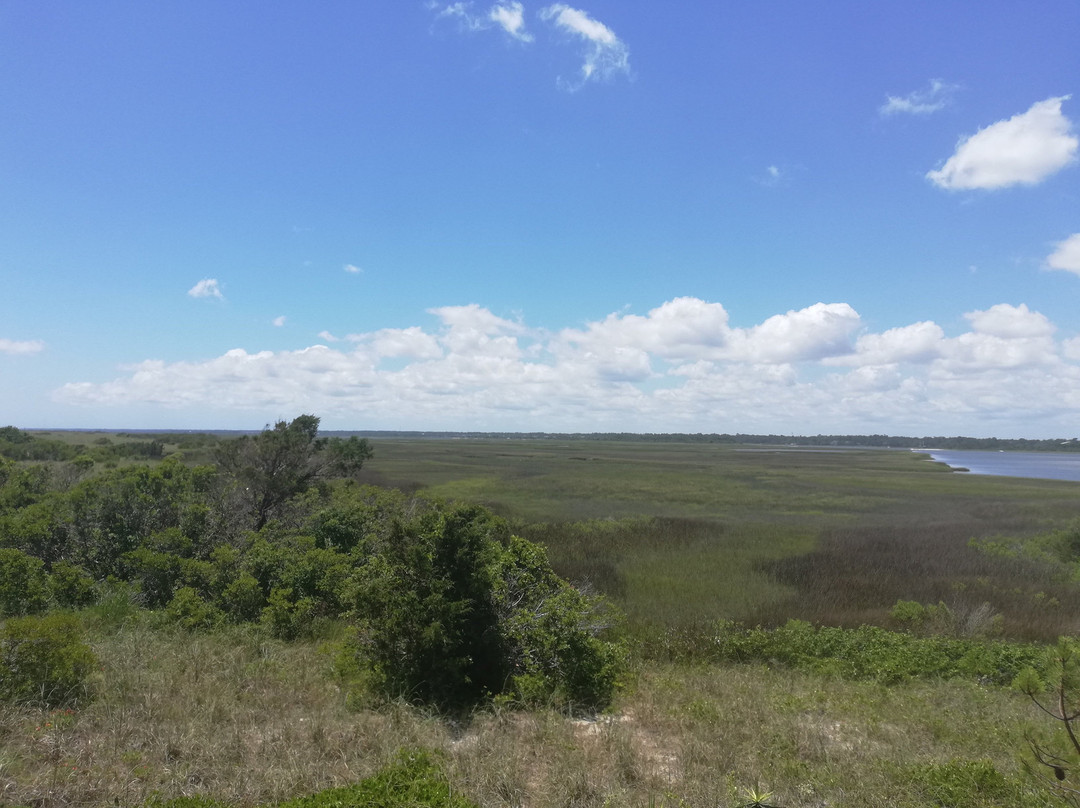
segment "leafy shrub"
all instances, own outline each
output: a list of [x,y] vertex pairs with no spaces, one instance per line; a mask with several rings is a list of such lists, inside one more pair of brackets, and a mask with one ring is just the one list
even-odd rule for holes
[[49,579],[49,585],[52,597],[55,603],[64,608],[82,608],[94,602],[96,596],[94,580],[81,567],[66,561],[61,561],[53,564]]
[[383,541],[369,546],[352,580],[358,630],[348,645],[356,665],[366,670],[366,678],[382,694],[456,710],[499,695],[504,700],[598,709],[610,703],[625,660],[622,646],[599,638],[611,620],[599,610],[600,600],[583,595],[553,573],[542,547],[510,535],[505,523],[480,506],[461,506],[427,513],[409,522],[399,521]]
[[606,706],[611,700],[625,665],[625,648],[620,644],[601,640],[596,634],[613,623],[613,616],[602,608],[603,601],[586,596],[558,577],[549,566],[544,548],[520,538],[512,537],[499,562],[495,598],[510,670],[513,694],[525,704],[551,703],[566,707],[582,706],[589,710]]
[[262,622],[270,631],[272,635],[280,639],[292,640],[302,636],[311,636],[317,614],[317,605],[314,599],[307,597],[302,597],[297,600],[293,599],[292,589],[274,588],[270,594],[267,605],[262,611]]
[[24,615],[39,612],[45,608],[48,598],[48,581],[42,561],[19,550],[9,548],[0,550],[0,617]]
[[358,568],[353,581],[355,612],[359,625],[356,649],[363,664],[369,665],[380,690],[388,695],[449,708],[464,707],[501,690],[506,678],[506,665],[492,597],[494,586],[493,566],[498,556],[498,535],[506,526],[482,508],[461,507],[444,513],[428,513],[409,523],[399,521],[386,542]]
[[96,663],[94,655],[84,641],[80,625],[74,616],[67,614],[54,614],[42,617],[10,618],[0,629],[0,699],[54,706],[78,701],[86,695],[86,680]]
[[189,631],[201,631],[211,629],[220,624],[223,618],[222,611],[212,604],[206,602],[192,587],[180,587],[162,614],[166,623],[175,625]]
[[374,775],[350,786],[325,790],[316,794],[280,804],[279,808],[476,808],[476,804],[457,794],[430,754],[418,751],[404,751],[399,753],[397,760]]
[[220,600],[220,605],[231,620],[238,622],[250,621],[258,619],[266,602],[265,598],[257,580],[249,574],[241,573],[234,579],[226,584],[221,591]]

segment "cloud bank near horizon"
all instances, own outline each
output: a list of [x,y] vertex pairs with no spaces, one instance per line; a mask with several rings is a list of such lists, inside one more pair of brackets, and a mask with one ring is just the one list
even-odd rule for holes
[[934,322],[919,322],[876,333],[869,331],[857,312],[846,303],[820,303],[773,316],[749,327],[734,327],[723,304],[681,296],[642,314],[614,313],[580,327],[549,331],[500,316],[476,304],[430,309],[434,327],[411,326],[350,334],[333,347],[320,343],[295,350],[250,352],[236,348],[211,359],[170,362],[147,358],[109,382],[69,382],[52,393],[58,403],[116,409],[149,404],[167,410],[268,413],[316,412],[328,426],[355,428],[541,431],[944,433],[974,423],[1002,434],[1020,423],[1059,437],[1076,430],[1074,415],[1080,405],[1080,337],[1060,339],[1053,322],[1025,305],[1002,304],[964,314],[968,330],[951,337]]

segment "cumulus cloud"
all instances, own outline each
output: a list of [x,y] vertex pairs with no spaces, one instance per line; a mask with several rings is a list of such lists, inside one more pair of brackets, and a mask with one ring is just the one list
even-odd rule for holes
[[1034,185],[1076,161],[1080,138],[1071,133],[1072,123],[1061,112],[1062,103],[1071,96],[1060,96],[1038,102],[1025,112],[995,123],[960,141],[955,152],[940,169],[931,171],[926,175],[935,185],[950,190],[1001,188],[1019,184]]
[[998,304],[987,310],[970,312],[963,316],[971,323],[973,332],[1010,339],[1051,336],[1056,330],[1052,323],[1042,313],[1030,311],[1026,304],[1015,306],[1008,304]]
[[905,96],[887,96],[887,101],[879,108],[879,112],[883,117],[898,114],[927,115],[942,109],[950,103],[952,95],[958,87],[938,79],[931,79],[928,89],[914,91]]
[[943,329],[934,322],[925,321],[906,326],[890,329],[878,334],[863,334],[855,341],[854,352],[848,355],[826,358],[824,364],[858,366],[887,366],[903,363],[925,363],[939,356],[945,337]]
[[629,50],[626,44],[620,40],[610,28],[589,16],[586,12],[561,3],[556,3],[546,7],[539,12],[540,18],[552,24],[560,30],[581,40],[585,46],[584,58],[578,81],[562,82],[567,89],[574,90],[579,89],[591,81],[607,80],[619,74],[628,75],[630,71],[629,60]]
[[1056,249],[1046,260],[1047,266],[1051,269],[1067,271],[1080,275],[1080,233],[1075,233],[1056,245]]
[[123,369],[113,380],[72,382],[56,390],[54,398],[65,403],[120,408],[130,405],[247,411],[260,423],[283,412],[318,412],[329,423],[377,428],[587,431],[743,431],[940,433],[979,431],[972,423],[1013,421],[1018,434],[1053,430],[1057,423],[1070,435],[1080,400],[1080,337],[1058,340],[1056,327],[1045,315],[1022,304],[1004,303],[964,314],[965,330],[951,335],[929,320],[870,333],[853,307],[843,303],[820,303],[768,317],[756,324],[736,326],[722,304],[689,297],[672,299],[642,314],[616,312],[578,327],[549,332],[474,304],[429,309],[430,323],[351,334],[344,341],[276,352],[235,349],[213,358],[172,363],[151,359]]
[[224,297],[217,279],[202,279],[191,288],[186,294],[194,298],[211,298],[224,299]]
[[5,338],[0,338],[0,354],[17,355],[28,355],[38,353],[44,350],[45,346],[44,342],[37,340],[22,341]]

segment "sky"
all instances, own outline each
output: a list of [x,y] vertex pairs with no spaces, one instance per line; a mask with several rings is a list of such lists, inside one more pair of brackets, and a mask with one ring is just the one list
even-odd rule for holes
[[577,0],[573,3],[421,0],[182,0],[8,0],[0,5],[0,421],[24,428],[250,429],[311,412],[329,429],[943,435],[1068,438],[1080,435],[1080,7],[1076,0],[882,3],[786,0],[734,3]]

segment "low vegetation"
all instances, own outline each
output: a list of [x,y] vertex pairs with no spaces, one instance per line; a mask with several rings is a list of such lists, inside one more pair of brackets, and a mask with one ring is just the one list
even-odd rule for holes
[[375,465],[366,439],[319,437],[317,418],[302,416],[247,437],[188,436],[190,452],[160,435],[161,456],[94,456],[91,447],[140,442],[140,436],[37,435],[6,427],[0,457],[0,803],[17,805],[316,806],[348,805],[559,806],[997,806],[1070,804],[1080,752],[1069,746],[1073,697],[1080,693],[1073,646],[1056,638],[1077,633],[1080,506],[1074,484],[964,477],[905,452],[769,450],[697,441],[379,441]]

